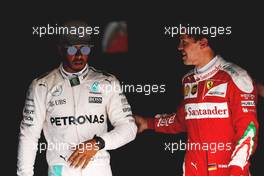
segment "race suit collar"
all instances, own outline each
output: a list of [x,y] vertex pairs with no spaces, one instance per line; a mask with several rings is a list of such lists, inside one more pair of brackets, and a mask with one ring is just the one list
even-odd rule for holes
[[69,82],[72,87],[78,85],[83,82],[86,77],[87,77],[89,70],[88,64],[86,64],[86,65],[81,71],[74,73],[70,73],[66,71],[63,67],[63,64],[61,64],[59,68],[61,74],[63,78],[69,80]]
[[220,69],[222,65],[223,62],[225,62],[221,56],[217,55],[210,61],[210,62],[203,67],[199,69],[195,68],[194,71],[194,77],[196,81],[201,81],[209,78],[216,74]]
[[201,68],[195,68],[195,70],[194,70],[196,74],[200,74],[204,73],[213,66],[216,62],[218,58],[215,56],[211,61]]

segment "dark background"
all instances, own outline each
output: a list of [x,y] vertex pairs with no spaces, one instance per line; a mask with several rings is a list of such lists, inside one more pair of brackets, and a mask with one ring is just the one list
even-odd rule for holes
[[[16,164],[17,142],[19,127],[26,91],[31,81],[47,71],[57,67],[60,62],[56,49],[54,37],[50,36],[41,38],[32,35],[32,27],[58,23],[71,19],[79,19],[86,20],[89,24],[103,28],[109,21],[122,20],[128,21],[129,53],[105,54],[101,52],[101,34],[93,39],[95,46],[88,64],[99,69],[105,70],[116,75],[119,80],[126,84],[166,84],[166,93],[153,93],[148,96],[143,93],[126,93],[134,113],[149,116],[159,113],[169,113],[174,112],[181,98],[181,78],[191,67],[184,66],[177,50],[177,40],[164,35],[164,26],[176,26],[180,23],[189,21],[206,26],[232,26],[232,32],[231,36],[224,36],[217,38],[217,49],[224,58],[237,64],[246,69],[256,81],[263,82],[262,64],[263,38],[263,23],[261,11],[257,10],[258,5],[242,7],[234,6],[222,6],[216,3],[210,8],[202,5],[198,7],[194,4],[190,5],[180,5],[165,4],[164,7],[157,4],[158,8],[154,8],[152,3],[145,6],[140,4],[119,6],[105,4],[97,5],[87,4],[86,6],[72,3],[70,7],[58,6],[54,7],[51,3],[46,7],[35,5],[34,7],[22,8],[16,11],[16,16],[5,23],[11,37],[8,41],[8,56],[5,60],[4,69],[6,76],[11,71],[13,75],[5,81],[4,88],[10,97],[6,103],[8,118],[11,122],[13,138],[4,133],[5,139],[10,145],[6,145],[8,151],[12,150],[13,156],[10,165],[15,176]],[[111,152],[111,164],[114,176],[133,175],[180,175],[183,161],[184,152],[171,153],[164,150],[164,143],[185,140],[185,134],[169,135],[159,134],[148,131],[136,137],[137,139],[124,147]],[[260,175],[261,168],[264,158],[260,153],[264,146],[263,141],[263,98],[260,97],[258,106],[260,127],[259,145],[257,151],[253,157],[251,170],[254,175]],[[44,154],[37,154],[35,169],[35,175],[41,176],[47,175],[47,166]]]

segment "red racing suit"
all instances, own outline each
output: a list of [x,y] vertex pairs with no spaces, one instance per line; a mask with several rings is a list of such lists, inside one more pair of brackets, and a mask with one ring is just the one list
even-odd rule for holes
[[184,175],[189,176],[249,176],[249,159],[252,153],[256,149],[258,127],[256,107],[257,97],[255,86],[252,80],[245,70],[234,64],[227,62],[219,56],[217,56],[212,60],[199,72],[195,69],[184,76],[183,80],[184,98],[177,110],[176,114],[164,115],[156,115],[155,118],[150,118],[148,121],[149,128],[153,128],[156,132],[171,133],[175,134],[182,132],[187,132],[187,137],[185,161],[183,167]]

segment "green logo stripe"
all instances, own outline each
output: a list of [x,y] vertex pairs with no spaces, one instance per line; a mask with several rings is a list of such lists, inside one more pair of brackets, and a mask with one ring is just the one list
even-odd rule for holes
[[239,141],[239,145],[240,144],[242,139],[243,139],[248,135],[249,131],[253,130],[254,134],[255,137],[256,133],[256,129],[255,126],[253,122],[251,122],[248,126],[245,132],[244,133],[244,134]]
[[251,140],[253,141],[253,146],[252,144],[251,149],[253,149],[254,143],[254,141],[253,140],[256,134],[256,128],[253,122],[250,122],[250,123],[247,128],[240,140],[239,139],[238,145],[240,145],[243,140],[247,135],[248,137],[248,133],[251,131],[253,131],[254,135]]

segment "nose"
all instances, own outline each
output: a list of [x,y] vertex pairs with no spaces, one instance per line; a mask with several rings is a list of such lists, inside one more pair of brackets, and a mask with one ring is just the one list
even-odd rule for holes
[[180,51],[184,49],[183,48],[182,42],[181,40],[178,46],[178,50]]
[[81,49],[77,49],[77,51],[75,55],[76,57],[80,57],[82,54],[80,50]]

